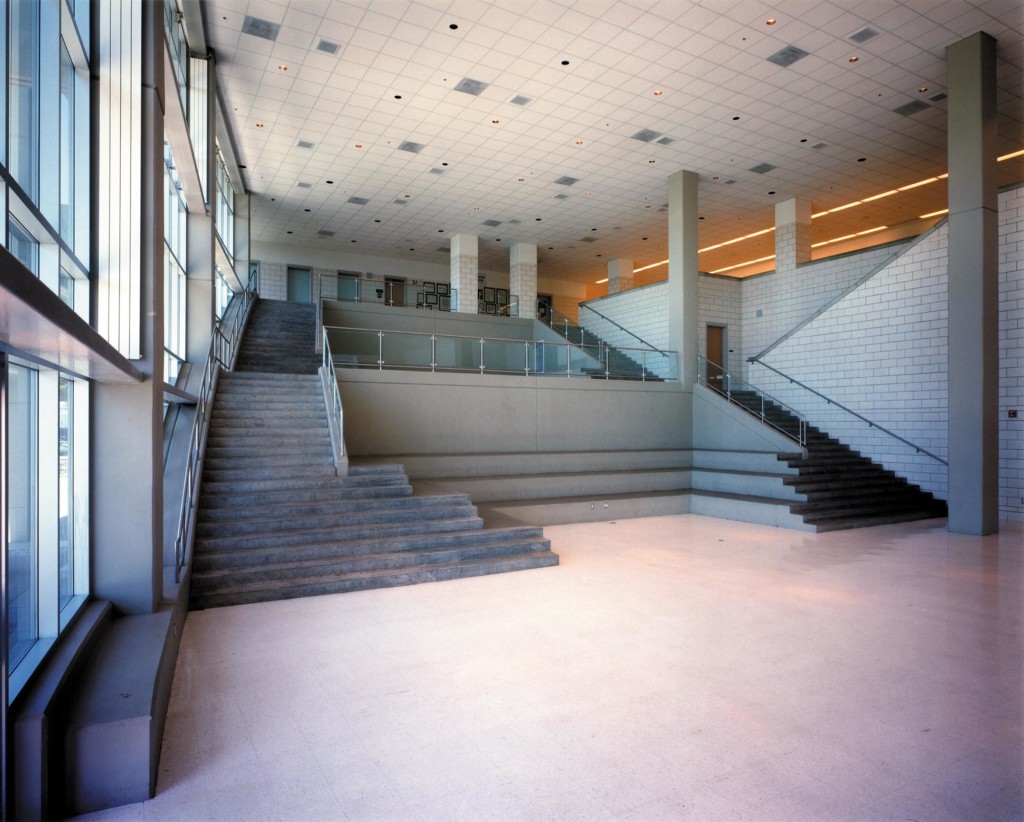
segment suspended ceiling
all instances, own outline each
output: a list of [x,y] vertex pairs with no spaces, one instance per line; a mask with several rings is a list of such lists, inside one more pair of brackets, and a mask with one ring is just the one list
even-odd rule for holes
[[[509,247],[519,241],[539,246],[539,275],[591,283],[605,276],[608,260],[625,256],[639,268],[667,258],[667,176],[682,168],[700,173],[701,249],[772,227],[774,202],[807,197],[819,213],[940,175],[946,171],[946,47],[980,30],[998,40],[999,155],[1024,149],[1024,5],[1018,0],[864,0],[845,2],[726,0],[481,2],[208,0],[201,5],[245,187],[252,193],[252,239],[280,244],[447,264],[450,235],[462,232],[479,235],[481,270],[507,270]],[[814,242],[901,224],[945,208],[945,182],[941,179],[814,219]],[[744,273],[730,267],[773,253],[771,232],[700,253],[700,270]],[[1024,156],[999,163],[1001,185],[1024,179]],[[644,274],[648,280],[665,276],[663,267]]]

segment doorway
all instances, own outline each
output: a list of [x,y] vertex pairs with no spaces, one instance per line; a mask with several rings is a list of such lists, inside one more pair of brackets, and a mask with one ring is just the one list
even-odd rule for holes
[[552,305],[553,297],[549,294],[537,294],[537,318],[546,324],[551,325],[553,314],[553,309]]
[[309,269],[302,269],[289,267],[287,271],[287,301],[312,302],[311,287],[311,273]]
[[385,302],[390,306],[405,306],[404,297],[405,278],[385,277]]
[[706,328],[707,385],[723,391],[725,353],[726,326],[708,324]]

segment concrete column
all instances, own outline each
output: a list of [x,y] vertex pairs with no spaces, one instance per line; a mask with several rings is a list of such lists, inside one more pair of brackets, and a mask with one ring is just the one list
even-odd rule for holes
[[214,287],[215,245],[213,219],[211,215],[189,212],[187,219],[188,240],[186,269],[187,281],[186,359],[192,363],[204,364],[209,349],[214,318]]
[[998,207],[996,177],[997,149],[995,39],[981,31],[947,48],[948,108],[948,372],[949,531],[980,535],[998,532]]
[[510,248],[510,302],[518,307],[518,316],[522,318],[536,318],[537,288],[537,246],[533,244],[517,243]]
[[[121,612],[132,614],[154,613],[163,597],[163,457],[164,225],[163,159],[164,111],[162,106],[164,41],[162,10],[158,4],[142,3],[141,24],[129,29],[142,56],[141,75],[132,78],[141,85],[141,109],[132,115],[140,118],[141,138],[137,164],[124,166],[98,159],[98,173],[114,180],[126,175],[140,175],[139,232],[140,347],[143,356],[134,364],[147,375],[144,383],[127,385],[97,382],[92,386],[91,490],[92,504],[92,595],[110,601]],[[125,23],[131,26],[131,8],[124,9]],[[123,53],[123,62],[131,64],[131,51]]]
[[467,234],[454,234],[451,240],[450,286],[457,294],[457,312],[477,314],[478,239],[477,235]]
[[775,207],[775,263],[776,271],[787,270],[794,270],[797,265],[811,261],[811,219],[812,203],[807,199],[793,198],[777,203]]
[[631,289],[633,286],[633,260],[628,258],[616,258],[608,262],[608,293],[612,294]]
[[687,386],[696,383],[698,343],[698,174],[691,171],[678,171],[670,176],[668,181],[669,195],[668,229],[669,247],[668,308],[670,349],[679,352],[679,378],[682,385]]

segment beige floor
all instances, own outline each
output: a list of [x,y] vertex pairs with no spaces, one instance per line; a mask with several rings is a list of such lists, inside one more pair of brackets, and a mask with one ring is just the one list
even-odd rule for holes
[[96,819],[234,820],[743,819],[765,820],[908,819],[1023,819],[1024,813],[1022,734],[1024,529],[1007,523],[1000,536],[981,539],[948,535],[942,521],[815,535],[693,516],[681,516],[547,528],[562,565],[556,568],[412,587],[205,611],[189,616],[178,665],[155,800],[92,816]]

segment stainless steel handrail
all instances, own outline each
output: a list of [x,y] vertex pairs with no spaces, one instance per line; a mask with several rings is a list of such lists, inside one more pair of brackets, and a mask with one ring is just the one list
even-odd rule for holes
[[344,444],[343,411],[336,375],[334,363],[327,335],[327,328],[323,328],[322,333],[322,367],[325,372],[331,387],[331,408],[329,409],[334,421],[334,427],[332,434],[336,433],[337,441],[334,445],[334,458],[336,470],[341,470],[345,455]]
[[[237,356],[239,341],[250,311],[257,295],[252,289],[253,278],[251,274],[245,290],[233,297],[224,316],[214,327],[195,408],[186,462],[182,497],[174,546],[175,568],[175,582],[180,583],[183,569],[188,562],[194,537],[195,520],[202,464],[209,424],[209,410],[221,367],[230,370]],[[228,334],[221,329],[227,325]]]
[[912,448],[918,453],[922,454],[948,467],[948,461],[920,446],[893,432],[881,425],[793,378],[762,361],[752,357],[749,362],[766,368],[795,385],[824,400],[827,404],[835,407],[866,423],[869,427],[877,430],[895,439]]
[[[549,374],[553,372],[530,367],[529,358],[530,345],[542,349],[546,346],[566,349],[566,370],[557,372],[570,377],[574,375],[592,377],[601,375],[582,371],[574,372],[571,366],[571,354],[573,350],[582,351],[604,368],[603,374],[604,378],[619,377],[645,380],[678,381],[678,376],[660,376],[650,371],[646,365],[646,355],[652,352],[648,349],[621,348],[617,350],[639,352],[642,362],[640,376],[610,371],[608,352],[609,347],[605,345],[578,344],[568,340],[564,342],[432,333],[428,332],[402,331],[340,326],[323,326],[324,341],[328,332],[349,332],[377,336],[376,360],[371,365],[382,370],[387,363],[384,358],[383,343],[385,335],[427,338],[431,340],[430,364],[421,365],[395,364],[400,367],[408,369],[438,371],[436,341],[445,339],[474,341],[480,344],[480,358],[472,368],[444,367],[444,371],[478,371],[482,374],[488,371],[484,362],[484,353],[487,343],[503,343],[524,345],[526,362],[521,370],[491,369],[495,372],[506,373]],[[676,352],[661,352],[671,356]]]
[[[761,422],[773,428],[802,446],[807,444],[807,421],[805,415],[754,386],[733,376],[726,369],[698,354],[698,382],[708,388],[725,397],[731,403],[745,410],[754,416],[759,418]],[[771,421],[766,414],[766,401],[779,407],[797,419],[797,431],[796,435]],[[757,412],[749,406],[735,399],[733,395],[733,382],[741,385],[758,396],[760,400],[760,411]],[[708,378],[708,368],[709,364],[719,370],[723,377],[724,389],[711,384]]]
[[630,331],[620,324],[585,303],[580,303],[579,307],[590,311],[618,328],[638,340],[654,352],[659,353],[666,357],[669,356],[666,352],[662,351],[634,333]]

